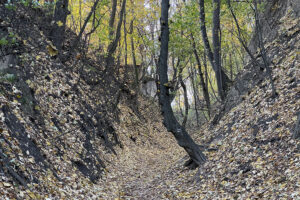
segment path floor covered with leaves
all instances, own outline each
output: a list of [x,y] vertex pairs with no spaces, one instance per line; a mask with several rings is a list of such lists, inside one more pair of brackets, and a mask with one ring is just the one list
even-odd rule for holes
[[272,61],[273,78],[278,95],[273,98],[269,79],[262,80],[245,95],[242,102],[226,114],[222,118],[216,125],[207,124],[194,132],[193,136],[199,144],[207,146],[205,153],[208,159],[204,165],[193,171],[188,170],[183,167],[185,153],[177,149],[179,148],[167,133],[161,134],[169,138],[159,138],[161,143],[160,147],[151,146],[127,148],[120,157],[110,174],[117,179],[117,198],[124,199],[242,199],[300,199],[300,141],[292,137],[297,121],[297,116],[300,109],[300,65],[299,61],[300,37],[299,19],[295,19],[292,13],[288,11],[279,24],[280,32],[279,38],[265,45]]
[[[172,135],[165,130],[157,105],[149,100],[135,95],[129,90],[122,91],[117,83],[108,77],[94,76],[92,80],[88,79],[88,72],[94,75],[102,68],[95,68],[94,64],[70,60],[64,64],[48,55],[47,49],[49,41],[40,29],[29,21],[22,24],[24,31],[18,31],[13,25],[14,21],[0,23],[4,26],[12,26],[9,30],[15,33],[22,47],[19,58],[21,62],[5,74],[1,74],[0,93],[0,199],[141,199],[145,200],[162,199],[300,199],[300,141],[291,138],[300,108],[300,53],[300,35],[299,20],[288,11],[278,26],[280,33],[279,38],[265,45],[272,62],[273,78],[278,96],[271,98],[271,88],[268,80],[262,80],[245,95],[242,102],[230,111],[216,125],[206,124],[192,133],[197,143],[207,147],[204,152],[208,159],[206,163],[195,170],[188,170],[182,166],[187,159],[186,154],[177,144]],[[88,66],[87,76],[78,69]],[[95,79],[102,83],[95,86]],[[31,19],[26,13],[23,17]]]

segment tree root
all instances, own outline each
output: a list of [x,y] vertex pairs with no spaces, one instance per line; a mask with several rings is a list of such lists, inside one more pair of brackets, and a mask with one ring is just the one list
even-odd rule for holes
[[191,170],[194,170],[199,166],[194,160],[190,159],[188,160],[184,163],[184,166]]

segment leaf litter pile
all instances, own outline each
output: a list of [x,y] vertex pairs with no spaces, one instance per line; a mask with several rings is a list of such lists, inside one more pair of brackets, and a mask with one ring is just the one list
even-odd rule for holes
[[[273,79],[278,93],[278,97],[272,98],[272,92],[269,80],[263,80],[247,94],[243,96],[243,101],[224,116],[215,127],[209,124],[194,132],[194,136],[199,144],[207,145],[205,152],[209,160],[195,171],[183,170],[180,162],[163,175],[163,179],[158,184],[156,192],[160,196],[156,199],[164,198],[169,199],[291,199],[300,199],[300,141],[292,138],[300,108],[300,34],[299,19],[291,12],[292,8],[288,8],[285,16],[280,20],[279,29],[280,36],[270,43],[266,44],[268,54],[272,59]],[[246,68],[244,73],[248,73]]]
[[[62,63],[46,34],[48,28],[40,25],[45,24],[43,20],[32,23],[33,19],[40,19],[36,16],[31,16],[31,12],[27,12],[26,8],[20,6],[13,14],[1,7],[1,31],[15,36],[18,45],[4,49],[5,53],[16,55],[16,62],[2,72],[0,82],[0,197],[11,199],[114,199],[126,194],[124,187],[130,191],[135,190],[146,179],[150,180],[170,165],[169,163],[179,158],[181,150],[176,146],[176,142],[163,127],[157,106],[150,101],[136,96],[133,90],[120,84],[111,74],[102,75],[103,66],[90,59],[82,61],[74,58]],[[27,23],[18,24],[21,17],[27,19]],[[64,51],[60,54],[66,55],[68,51]],[[13,15],[21,12],[21,16]],[[170,149],[174,151],[165,151]]]
[[[186,159],[185,154],[177,145],[171,134],[164,129],[158,107],[147,99],[135,96],[135,92],[128,88],[122,88],[113,76],[101,75],[102,67],[91,59],[87,63],[74,58],[62,63],[50,49],[51,43],[37,25],[23,23],[21,27],[16,26],[18,18],[1,17],[1,29],[14,34],[19,44],[11,51],[18,55],[17,62],[1,75],[0,80],[0,197],[11,199],[296,199],[300,198],[300,142],[291,138],[294,125],[297,120],[296,114],[300,110],[299,27],[299,19],[295,19],[292,12],[287,12],[280,26],[280,37],[267,45],[268,54],[276,54],[273,58],[273,77],[278,94],[277,98],[272,98],[269,80],[264,80],[243,97],[243,101],[229,112],[214,126],[207,124],[194,132],[193,136],[199,144],[203,144],[208,161],[204,165],[193,171],[185,169],[182,165]],[[29,21],[33,18],[22,10],[17,11]]]

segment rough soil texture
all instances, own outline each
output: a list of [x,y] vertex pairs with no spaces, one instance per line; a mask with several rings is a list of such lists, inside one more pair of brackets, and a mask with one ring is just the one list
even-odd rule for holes
[[[0,5],[0,21],[1,35],[12,35],[17,42],[12,45],[1,47],[1,56],[10,55],[14,60],[2,68],[0,78],[0,199],[113,199],[125,195],[136,197],[140,191],[145,191],[152,180],[173,164],[179,157],[183,155],[181,149],[177,148],[176,141],[164,129],[157,105],[153,102],[141,97],[137,98],[133,90],[123,85],[110,74],[103,74],[103,65],[92,59],[79,60],[72,57],[64,63],[50,51],[51,44],[46,34],[48,29],[40,18],[41,10],[30,10],[23,6],[16,7],[16,11],[4,9],[4,5]],[[72,40],[72,34],[68,33],[67,47]],[[64,55],[69,49],[58,53]]]
[[[166,132],[161,123],[161,118],[156,107],[152,105],[148,110],[143,109],[149,122],[143,123],[139,121],[132,120],[132,115],[126,107],[121,108],[122,113],[127,113],[124,117],[125,124],[122,124],[124,133],[124,149],[117,149],[118,155],[111,162],[108,166],[109,171],[106,177],[102,180],[104,185],[106,185],[105,190],[102,194],[105,199],[111,199],[115,198],[126,199],[160,199],[157,193],[157,187],[164,178],[164,174],[167,173],[168,169],[173,166],[185,155],[183,150],[179,148],[175,140],[170,133]],[[134,134],[130,136],[126,136],[127,133]],[[131,138],[137,138],[134,143]],[[145,137],[145,140],[138,139]]]
[[[184,151],[178,147],[171,134],[164,129],[158,108],[153,102],[141,97],[137,98],[131,88],[121,88],[113,77],[101,75],[102,67],[91,59],[85,62],[73,58],[63,64],[58,58],[50,57],[48,47],[49,41],[36,24],[23,22],[22,28],[15,26],[18,18],[2,18],[0,30],[4,33],[10,31],[15,33],[20,46],[5,49],[12,54],[15,50],[17,63],[0,73],[0,199],[152,199],[300,199],[300,141],[292,138],[300,105],[300,79],[299,46],[300,36],[299,19],[289,3],[276,26],[280,33],[276,39],[266,44],[269,57],[272,61],[273,77],[279,95],[275,98],[271,98],[271,88],[268,80],[261,79],[242,96],[239,104],[223,116],[216,125],[208,124],[193,132],[193,136],[199,144],[204,145],[207,162],[195,171],[186,170],[182,165],[186,159]],[[32,16],[28,16],[22,7],[18,12],[30,22]],[[20,30],[31,30],[28,33]]]
[[[278,31],[277,39],[271,41],[266,44],[268,55],[272,62],[273,78],[278,94],[277,98],[272,98],[270,85],[263,71],[253,72],[250,65],[243,71],[244,76],[251,73],[252,79],[248,77],[244,84],[249,84],[247,89],[241,97],[241,101],[233,109],[225,113],[217,125],[207,124],[199,130],[195,130],[193,135],[199,144],[206,146],[206,153],[208,160],[205,164],[195,171],[186,170],[182,165],[185,157],[179,157],[170,164],[170,168],[156,175],[152,181],[142,177],[133,185],[129,183],[119,198],[146,199],[300,199],[300,193],[300,141],[293,139],[292,135],[296,126],[298,113],[300,109],[300,78],[299,45],[300,34],[299,19],[291,3],[288,3],[278,20],[276,27]],[[153,166],[147,164],[150,173]],[[258,60],[262,59],[257,55]]]
[[[203,127],[194,134],[198,143],[209,145],[206,154],[209,160],[196,171],[183,171],[179,165],[171,168],[160,183],[157,188],[164,188],[163,193],[157,189],[158,198],[177,199],[300,199],[300,193],[300,141],[293,139],[292,135],[296,127],[298,113],[300,109],[300,63],[299,44],[300,34],[299,19],[294,11],[293,4],[288,4],[276,27],[279,34],[275,40],[266,43],[268,55],[272,62],[273,78],[278,94],[277,98],[272,98],[269,80],[261,79],[242,96],[239,104],[224,115],[216,125],[208,124]],[[246,69],[243,74],[253,74],[252,84],[257,74],[249,73]],[[260,71],[256,73],[265,73]]]

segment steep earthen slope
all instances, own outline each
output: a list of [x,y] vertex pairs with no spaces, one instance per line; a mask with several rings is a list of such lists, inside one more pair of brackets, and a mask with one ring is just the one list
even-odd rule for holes
[[[241,97],[236,94],[240,100],[232,103],[236,106],[225,114],[216,125],[208,124],[194,134],[200,144],[207,144],[210,151],[206,151],[208,161],[196,171],[185,171],[179,164],[164,174],[165,179],[156,186],[157,199],[165,198],[172,199],[300,199],[300,188],[299,184],[300,178],[300,141],[292,138],[292,134],[297,118],[297,114],[300,110],[300,45],[299,8],[296,7],[297,1],[286,1],[284,7],[276,7],[274,2],[274,9],[278,9],[281,14],[273,24],[272,28],[277,30],[277,36],[271,40],[266,39],[267,53],[272,62],[273,78],[278,94],[277,98],[272,98],[270,82],[264,79],[265,75],[260,76],[264,71],[250,72],[251,66],[246,67],[242,77],[238,86],[248,85]],[[256,54],[258,60],[262,59]],[[284,2],[276,1],[280,4]]]
[[[0,8],[0,36],[12,39],[17,42],[9,41],[9,45],[1,46],[1,58],[8,59],[1,62],[0,87],[0,199],[108,199],[120,197],[123,187],[130,187],[128,181],[135,185],[139,176],[147,179],[162,170],[180,154],[175,142],[165,130],[161,122],[161,118],[156,106],[144,99],[137,97],[132,89],[124,87],[112,74],[103,74],[103,65],[94,59],[77,59],[72,57],[63,63],[51,48],[51,43],[47,37],[47,19],[42,10],[19,6],[14,10],[9,10],[1,3]],[[72,41],[72,35],[69,31],[66,46]],[[60,54],[65,55],[69,49],[65,48]],[[167,149],[174,149],[170,153],[162,154]]]
[[37,21],[35,26],[24,10],[17,10],[25,20],[21,27],[17,26],[19,17],[1,18],[1,33],[14,32],[20,46],[12,46],[5,49],[15,61],[12,66],[4,70],[0,76],[0,198],[15,199],[158,199],[300,199],[299,179],[300,175],[299,156],[299,141],[292,139],[291,135],[296,119],[296,115],[300,108],[299,29],[299,17],[294,1],[288,1],[283,8],[277,7],[281,14],[272,28],[278,30],[278,34],[266,44],[269,57],[272,61],[273,77],[279,97],[271,98],[271,89],[268,80],[261,78],[251,82],[259,74],[252,73],[250,64],[243,73],[245,78],[249,73],[254,78],[242,79],[238,81],[250,81],[237,106],[223,116],[216,126],[208,124],[194,134],[198,143],[206,145],[208,161],[196,171],[187,170],[182,165],[185,153],[179,149],[171,135],[164,130],[157,106],[142,98],[136,98],[133,91],[128,88],[124,88],[111,76],[101,74],[102,66],[92,60],[84,61],[73,59],[63,63],[57,58],[51,58],[48,47],[49,41],[41,30]]

